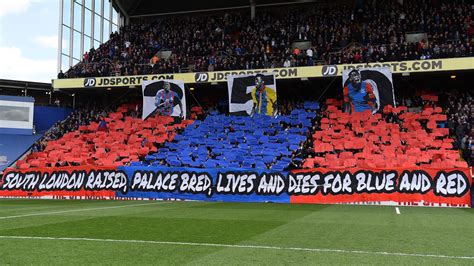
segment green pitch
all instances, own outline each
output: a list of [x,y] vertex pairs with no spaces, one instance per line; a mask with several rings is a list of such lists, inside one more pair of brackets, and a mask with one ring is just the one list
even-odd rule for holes
[[398,215],[394,207],[369,206],[299,205],[235,203],[112,201],[5,200],[0,200],[0,265],[11,264],[184,264],[216,265],[229,264],[247,265],[252,264],[381,264],[457,264],[474,265],[474,209],[462,209],[401,207]]

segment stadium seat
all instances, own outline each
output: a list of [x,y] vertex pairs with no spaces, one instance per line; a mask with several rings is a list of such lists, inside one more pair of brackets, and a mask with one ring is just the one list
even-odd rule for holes
[[[312,159],[306,159],[303,166],[305,169],[314,165],[322,165],[330,167],[338,167],[342,165],[349,167],[362,167],[367,166],[380,168],[389,167],[414,167],[421,164],[433,167],[447,166],[452,167],[463,167],[467,165],[461,161],[456,161],[460,157],[453,149],[453,139],[447,137],[449,129],[439,127],[438,121],[445,121],[447,117],[441,114],[442,110],[438,107],[433,108],[429,107],[424,109],[419,113],[408,112],[408,108],[401,106],[395,108],[386,105],[383,111],[384,115],[395,114],[402,120],[401,124],[387,123],[380,114],[373,115],[369,112],[354,113],[350,115],[344,113],[334,105],[327,106],[328,114],[321,119],[320,129],[312,134],[314,152],[324,157],[325,161],[316,162]],[[350,126],[351,130],[346,129],[345,125]],[[421,126],[424,120],[426,127]],[[433,96],[427,98],[436,100]],[[433,153],[441,150],[441,153]],[[334,101],[326,101],[331,103]]]

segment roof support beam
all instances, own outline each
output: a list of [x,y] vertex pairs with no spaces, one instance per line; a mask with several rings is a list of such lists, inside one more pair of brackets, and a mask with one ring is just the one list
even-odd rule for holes
[[[130,15],[130,18],[151,17],[156,16],[158,16],[175,15],[180,14],[186,14],[197,13],[208,12],[226,10],[245,9],[250,7],[250,4],[246,5],[222,8],[206,9],[194,10],[178,11],[174,12],[158,13],[149,14],[137,15]],[[317,1],[315,0],[310,0],[312,1],[296,2],[291,2],[277,3],[254,5],[257,7],[280,6],[285,5],[304,4],[308,4],[306,3]]]
[[254,20],[255,19],[255,15],[256,9],[255,0],[249,0],[251,12],[251,20]]

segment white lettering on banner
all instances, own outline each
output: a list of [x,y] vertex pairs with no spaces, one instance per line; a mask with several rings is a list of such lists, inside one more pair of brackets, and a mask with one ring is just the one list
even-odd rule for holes
[[194,193],[194,194],[207,192],[209,197],[210,195],[211,197],[212,189],[211,191],[212,179],[205,173],[190,173],[192,174],[187,173],[183,173],[180,177],[181,177],[181,184],[179,188],[179,192],[186,193]]
[[413,192],[420,193],[425,193],[429,191],[432,187],[432,182],[430,178],[429,178],[427,174],[419,172],[419,173],[410,174],[406,173],[402,174],[401,179],[399,191],[401,192],[405,192],[409,193]]
[[209,77],[208,73],[196,73],[196,74],[195,78],[196,82],[207,82],[209,78]]
[[125,193],[127,192],[128,184],[127,176],[121,171],[90,171],[86,179],[86,171],[73,171],[69,172],[65,171],[55,171],[50,173],[30,172],[23,173],[17,172],[9,172],[5,176],[0,189],[5,190],[40,191],[78,191],[83,189],[90,190],[115,190]]
[[237,173],[233,173],[229,172],[224,174],[220,173],[218,175],[217,187],[216,188],[217,193],[226,194],[250,194],[254,192],[254,188],[258,187],[255,184],[257,177],[257,175],[253,173],[245,174]]
[[289,177],[289,181],[288,194],[293,195],[315,194],[318,189],[318,182],[320,179],[320,175],[318,174],[314,175],[306,174],[298,174],[294,176],[290,174]]
[[360,170],[353,173],[347,171],[307,172],[285,174],[279,173],[263,173],[239,171],[231,172],[206,171],[199,172],[189,171],[164,171],[134,171],[130,177],[123,171],[106,170],[90,171],[56,171],[43,173],[32,171],[26,173],[11,171],[6,173],[0,181],[0,190],[9,191],[77,191],[81,190],[96,191],[104,190],[115,191],[126,194],[130,191],[145,192],[163,192],[201,194],[211,198],[214,194],[237,195],[277,196],[284,194],[289,195],[346,195],[370,193],[387,194],[397,192],[403,194],[425,194],[430,192],[439,197],[463,197],[468,194],[470,187],[470,180],[463,171],[439,172],[434,177],[422,170],[404,171],[399,174],[397,171],[380,171]]
[[442,196],[456,196],[461,194],[465,194],[469,189],[469,182],[467,179],[467,177],[459,173],[446,174],[442,172],[437,179],[436,183],[436,187],[435,194]]
[[286,186],[284,177],[279,174],[263,174],[260,179],[256,193],[259,195],[279,195],[284,192]]
[[94,78],[86,78],[84,81],[84,87],[94,87],[96,84],[96,79]]
[[177,183],[178,175],[177,173],[167,173],[157,172],[147,171],[149,172],[141,171],[136,171],[133,176],[133,180],[131,186],[131,190],[143,191],[166,192],[171,192],[175,191],[177,187]]
[[124,193],[128,192],[128,181],[127,177],[124,172],[119,171],[115,172],[116,171],[91,171],[88,176],[85,188],[87,190],[115,190]]

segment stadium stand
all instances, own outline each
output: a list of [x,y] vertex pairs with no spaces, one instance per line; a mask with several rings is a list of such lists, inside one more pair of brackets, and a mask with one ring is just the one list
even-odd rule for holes
[[6,168],[12,164],[26,152],[42,135],[27,135],[5,134],[0,134],[0,173]]
[[190,117],[194,120],[175,121],[172,117],[155,116],[143,121],[139,116],[138,104],[124,104],[114,112],[99,111],[99,108],[86,108],[72,113],[70,117],[46,133],[44,137],[33,146],[33,153],[18,161],[16,166],[24,169],[30,167],[79,165],[139,165],[210,168],[249,168],[281,170],[300,168],[327,167],[331,168],[364,167],[382,168],[423,166],[436,168],[465,167],[473,162],[473,107],[470,94],[463,94],[463,100],[454,105],[458,95],[451,96],[447,103],[452,107],[445,110],[437,106],[438,96],[425,94],[417,100],[399,100],[411,107],[386,107],[382,114],[372,115],[368,112],[349,115],[340,111],[341,102],[334,99],[328,99],[322,113],[319,104],[313,102],[289,103],[283,100],[280,104],[283,115],[275,118],[227,116],[216,111],[207,112],[200,106],[191,107]]
[[[303,168],[325,167],[334,168],[366,167],[377,168],[411,167],[420,166],[438,168],[468,167],[466,161],[462,160],[458,150],[454,149],[453,144],[455,140],[449,137],[449,128],[441,128],[438,124],[447,120],[447,115],[443,114],[441,107],[424,107],[422,112],[410,112],[406,106],[396,107],[386,106],[381,114],[372,115],[369,111],[351,114],[343,113],[338,107],[341,103],[333,99],[328,99],[326,112],[320,123],[318,130],[312,134],[312,147],[313,151],[304,162]],[[438,101],[438,96],[430,95],[422,95],[424,101],[433,103]]]
[[[187,71],[204,71],[302,66],[323,64],[360,63],[474,56],[472,41],[474,34],[471,5],[463,1],[427,1],[405,0],[402,4],[395,0],[383,1],[365,1],[365,5],[352,7],[350,1],[341,1],[328,5],[301,5],[290,8],[284,7],[276,7],[259,10],[258,14],[254,20],[249,20],[247,12],[234,11],[188,16],[159,17],[154,21],[134,21],[121,29],[120,33],[112,33],[109,41],[103,44],[97,49],[92,49],[83,56],[83,60],[65,73],[60,73],[59,78],[172,73]],[[291,48],[294,41],[309,41],[312,45],[305,51]],[[413,33],[426,34],[426,39],[407,40],[407,35]],[[155,54],[159,51],[172,51],[170,58],[160,58]]]
[[32,148],[33,152],[39,151],[43,151],[46,147],[49,141],[57,140],[67,133],[77,130],[81,125],[87,125],[92,122],[97,122],[102,117],[107,116],[107,110],[98,108],[96,103],[89,102],[88,105],[71,113],[71,114],[64,119],[60,120],[54,124]]
[[[263,116],[246,117],[242,116],[227,116],[213,112],[203,121],[198,121],[187,127],[183,134],[177,135],[172,142],[166,143],[157,153],[146,156],[146,163],[154,165],[164,165],[177,167],[181,166],[205,168],[250,168],[278,170],[282,171],[289,166],[294,156],[295,152],[306,139],[309,127],[316,114],[309,109],[294,109],[291,114],[271,118]],[[313,103],[306,103],[307,108],[319,108]]]
[[473,93],[466,92],[450,96],[448,102],[449,107],[446,109],[448,117],[447,125],[450,129],[450,134],[456,137],[455,148],[459,149],[463,152],[463,156],[466,161],[470,162],[470,165],[474,165],[474,102]]
[[[387,167],[423,165],[460,167],[465,165],[457,151],[461,149],[464,160],[473,164],[473,115],[472,94],[451,97],[447,108],[425,106],[421,113],[410,111],[404,104],[371,117],[366,114],[347,115],[338,109],[336,101],[331,102],[324,113],[307,112],[308,108],[282,108],[280,117],[273,119],[230,117],[214,112],[208,114],[199,106],[192,107],[190,117],[194,122],[186,120],[180,123],[161,116],[144,121],[138,118],[137,107],[125,104],[115,112],[105,109],[87,107],[74,112],[64,121],[55,125],[33,146],[33,153],[18,164],[28,166],[95,164],[162,164],[170,166],[221,167],[216,161],[224,159],[232,167],[258,167],[283,169],[302,166],[294,160],[304,159],[304,167],[332,166]],[[404,0],[363,1],[363,6],[342,0],[329,4],[306,4],[260,8],[254,20],[248,19],[248,12],[244,10],[198,13],[192,16],[176,15],[132,20],[117,33],[111,34],[108,41],[84,54],[82,61],[59,77],[63,78],[172,73],[187,71],[204,71],[265,68],[412,60],[474,56],[472,44],[474,35],[473,10],[469,3],[462,1],[426,1]],[[251,163],[228,156],[221,150],[239,148]],[[293,44],[300,41],[311,42],[308,50],[293,49]],[[426,37],[413,42],[407,39],[409,34],[420,34]],[[171,51],[170,58],[158,58],[158,51]],[[310,152],[302,151],[301,141],[312,148]],[[275,144],[284,144],[286,150],[274,150]],[[120,156],[120,150],[131,149],[126,156]],[[307,130],[311,130],[312,139],[305,139]],[[260,150],[254,154],[249,153],[249,147]],[[276,152],[271,161],[268,155],[270,150]],[[199,152],[190,156],[189,149]],[[175,135],[187,126],[183,134]],[[420,150],[424,154],[415,158]],[[272,134],[267,128],[276,129]],[[386,160],[395,156],[397,160]],[[279,139],[280,133],[286,137]]]
[[[57,69],[59,78],[47,83],[0,80],[0,131],[0,153],[0,265],[23,264],[151,264],[277,264],[363,264],[414,265],[433,261],[474,265],[473,231],[474,203],[474,31],[474,0],[252,0],[204,1],[108,0],[0,1],[1,22],[6,14],[12,24],[5,28],[23,38],[24,45],[0,33],[0,53],[6,54],[7,75],[50,80]],[[35,32],[31,22],[44,19],[52,6],[60,13],[52,27],[59,26],[52,53],[48,23],[37,23],[46,32]],[[2,95],[18,99],[2,102]],[[54,57],[59,65],[50,72]],[[5,68],[0,61],[0,79]],[[10,45],[4,50],[2,39]]]
[[305,102],[302,109],[293,109],[289,115],[284,115],[274,118],[259,116],[252,117],[228,116],[212,111],[205,117],[203,108],[199,106],[191,107],[191,117],[202,117],[203,121],[184,120],[178,121],[170,117],[156,116],[143,121],[137,114],[137,104],[124,104],[104,118],[99,114],[87,109],[72,114],[63,124],[70,125],[57,127],[47,133],[49,137],[38,142],[25,160],[18,160],[16,166],[21,169],[50,166],[58,167],[63,166],[92,165],[103,166],[134,165],[155,165],[205,167],[232,167],[282,170],[287,169],[295,157],[295,153],[306,139],[310,128],[316,115],[314,111],[320,106],[313,102]]
[[[108,117],[95,121],[95,115],[89,115],[93,119],[86,125],[81,125],[75,130],[69,131],[63,135],[48,142],[43,151],[38,152],[34,152],[26,157],[26,160],[21,160],[17,162],[17,166],[21,169],[49,166],[85,165],[114,166],[129,164],[131,160],[138,160],[138,158],[146,156],[150,151],[156,152],[155,144],[161,143],[172,140],[176,134],[176,131],[193,122],[190,120],[184,120],[179,123],[175,123],[171,117],[163,117],[157,116],[144,121],[140,118],[136,118],[136,104],[126,104],[121,106],[114,112],[109,113]],[[77,116],[77,113],[72,116]]]

